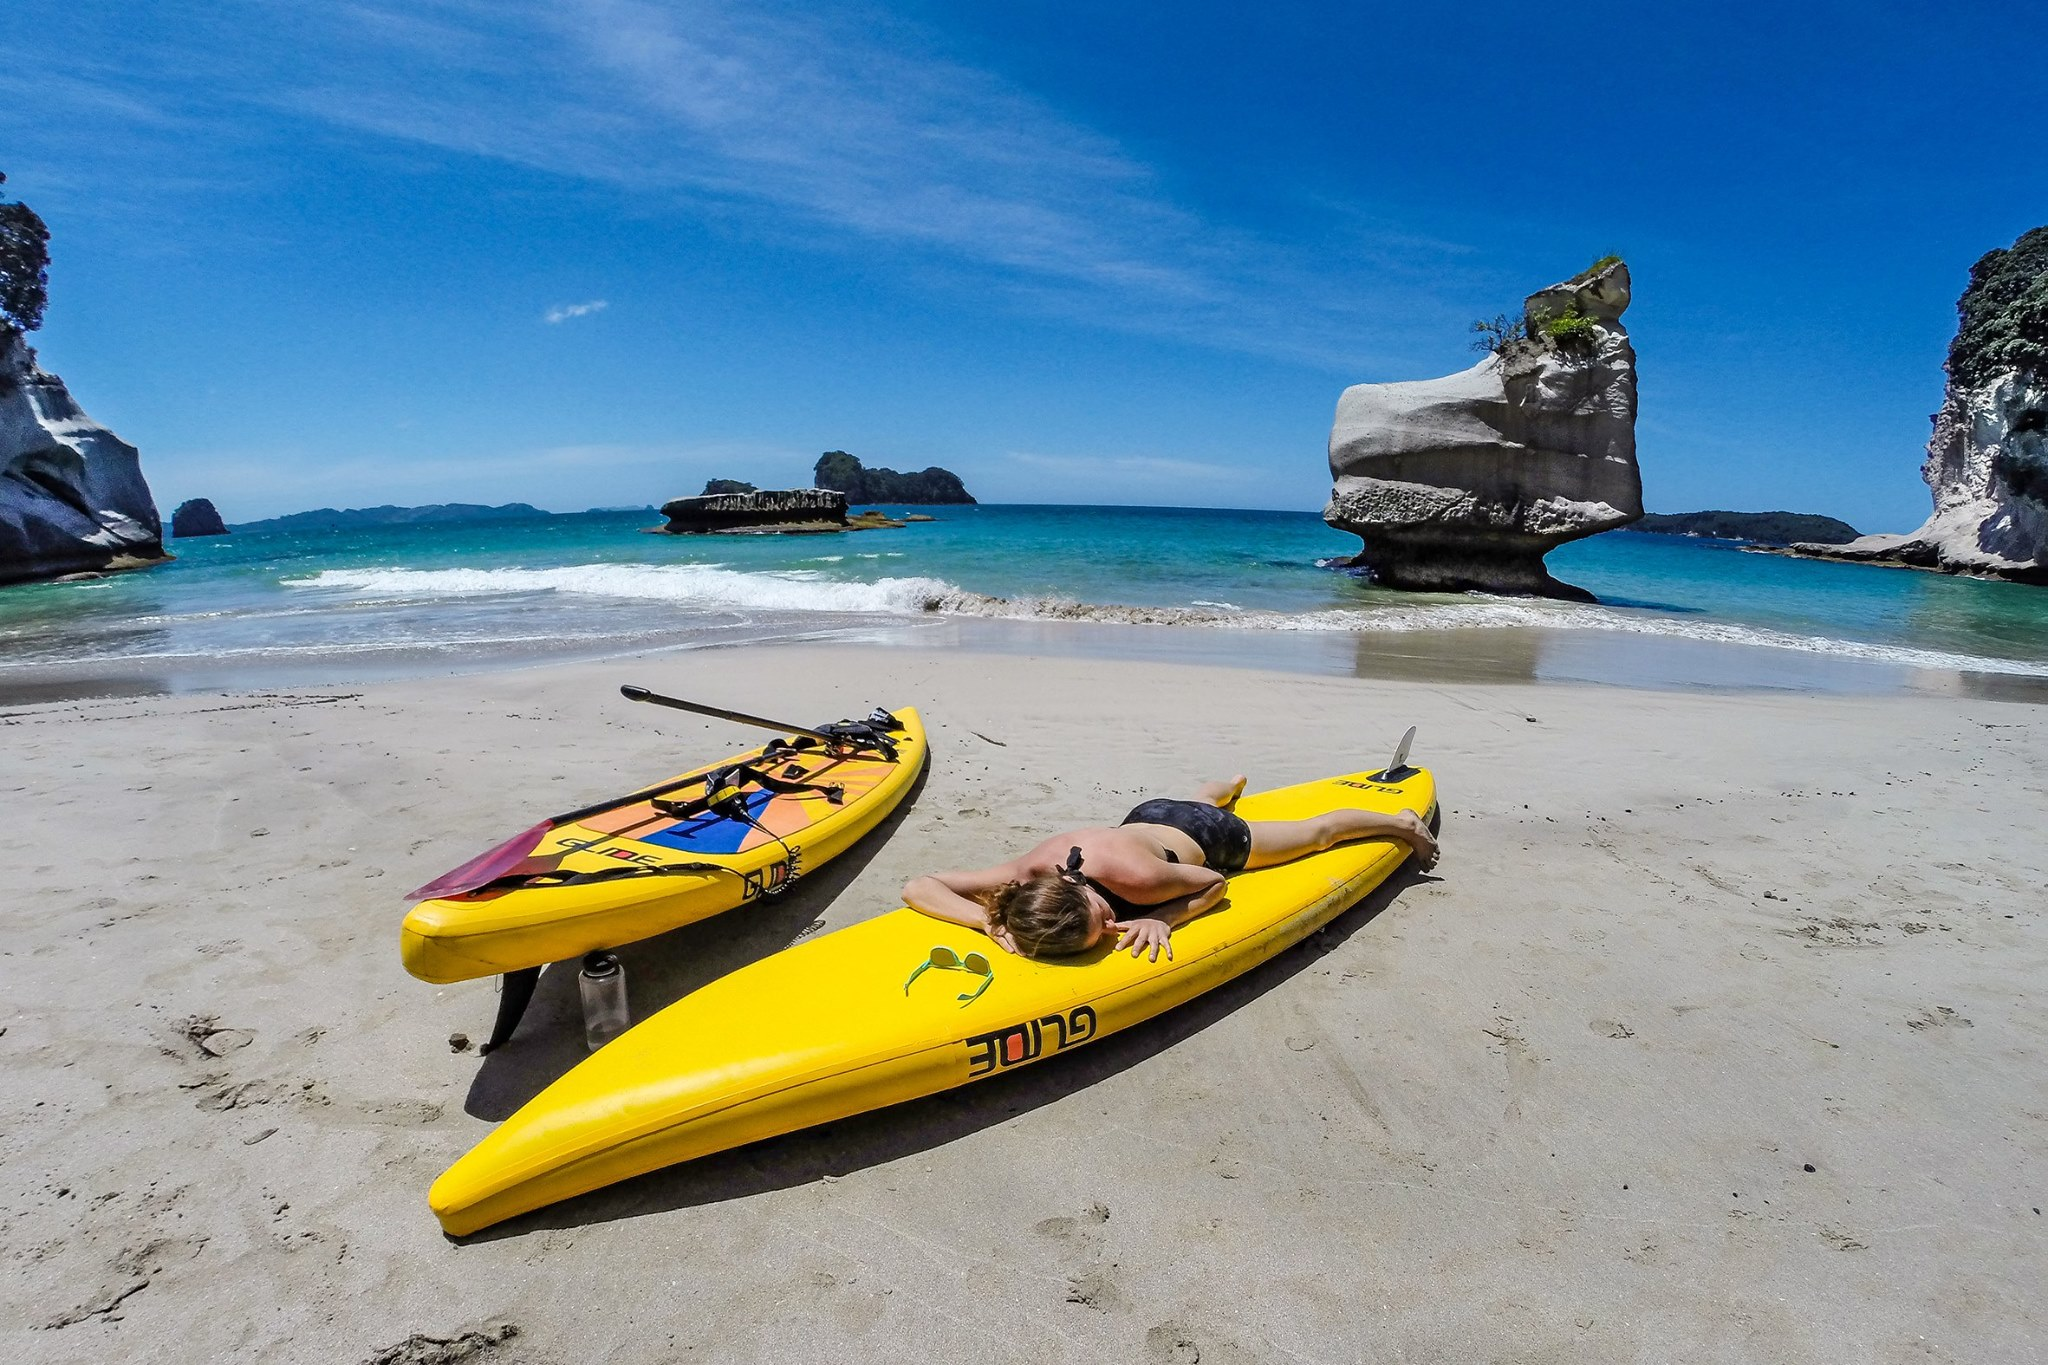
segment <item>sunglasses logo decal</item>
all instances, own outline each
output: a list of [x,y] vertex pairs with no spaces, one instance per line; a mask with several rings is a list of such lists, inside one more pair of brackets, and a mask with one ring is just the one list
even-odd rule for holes
[[799,850],[791,848],[792,858],[771,863],[757,872],[747,872],[743,874],[742,900],[747,901],[782,890],[794,879],[792,863]]
[[1090,1041],[1097,1032],[1097,1016],[1091,1006],[1081,1004],[1065,1015],[1053,1014],[966,1039],[971,1079],[1036,1059],[1044,1053],[1048,1030],[1053,1032],[1052,1051],[1057,1052]]

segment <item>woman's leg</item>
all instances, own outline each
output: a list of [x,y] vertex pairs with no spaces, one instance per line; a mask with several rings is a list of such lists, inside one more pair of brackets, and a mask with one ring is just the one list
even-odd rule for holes
[[1338,843],[1367,838],[1386,838],[1408,845],[1424,870],[1435,864],[1438,854],[1436,841],[1416,812],[1405,810],[1393,815],[1345,808],[1301,821],[1248,821],[1252,837],[1248,869],[1272,866],[1328,849]]
[[1242,792],[1247,780],[1245,775],[1240,774],[1227,781],[1212,780],[1201,784],[1193,798],[1199,802],[1228,810]]

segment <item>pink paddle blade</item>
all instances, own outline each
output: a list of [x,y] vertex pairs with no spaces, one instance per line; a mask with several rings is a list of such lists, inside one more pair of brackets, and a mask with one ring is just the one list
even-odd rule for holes
[[449,897],[475,890],[504,875],[526,859],[556,825],[553,820],[542,822],[407,894],[405,900],[416,901]]

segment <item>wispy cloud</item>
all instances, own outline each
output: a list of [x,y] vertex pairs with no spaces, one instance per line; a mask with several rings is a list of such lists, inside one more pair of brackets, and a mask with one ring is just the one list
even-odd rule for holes
[[601,312],[608,307],[608,301],[601,299],[581,303],[557,306],[548,309],[544,315],[544,321],[551,325]]
[[1443,309],[1437,294],[1459,248],[1388,235],[1379,249],[1359,249],[1372,230],[1364,216],[1304,204],[1319,220],[1294,241],[1277,241],[1212,220],[1185,202],[1154,167],[1036,95],[947,51],[930,33],[875,12],[773,7],[747,0],[349,0],[326,7],[190,3],[174,52],[130,53],[126,100],[159,92],[181,109],[232,98],[378,137],[621,187],[641,196],[679,196],[751,214],[760,231],[794,233],[829,249],[892,250],[912,269],[921,261],[966,269],[974,288],[1022,307],[1207,345],[1332,365],[1352,365],[1390,345],[1402,350],[1418,321]]

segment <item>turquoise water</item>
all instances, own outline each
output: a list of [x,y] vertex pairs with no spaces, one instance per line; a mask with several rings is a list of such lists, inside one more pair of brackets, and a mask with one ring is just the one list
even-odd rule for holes
[[658,518],[647,512],[571,514],[539,520],[333,532],[255,532],[173,542],[176,563],[111,579],[0,590],[0,681],[125,669],[163,678],[361,677],[420,665],[467,667],[535,657],[598,657],[652,647],[870,633],[938,619],[1141,622],[1207,632],[1327,633],[1372,642],[1416,633],[1529,629],[1701,641],[1800,655],[1927,669],[2048,677],[2048,590],[1751,553],[1725,543],[1619,532],[1572,544],[1549,557],[1554,573],[1597,594],[1599,605],[1384,591],[1332,565],[1357,547],[1311,513],[1176,509],[986,506],[918,509],[937,519],[899,529],[816,536],[668,537],[641,533]]

